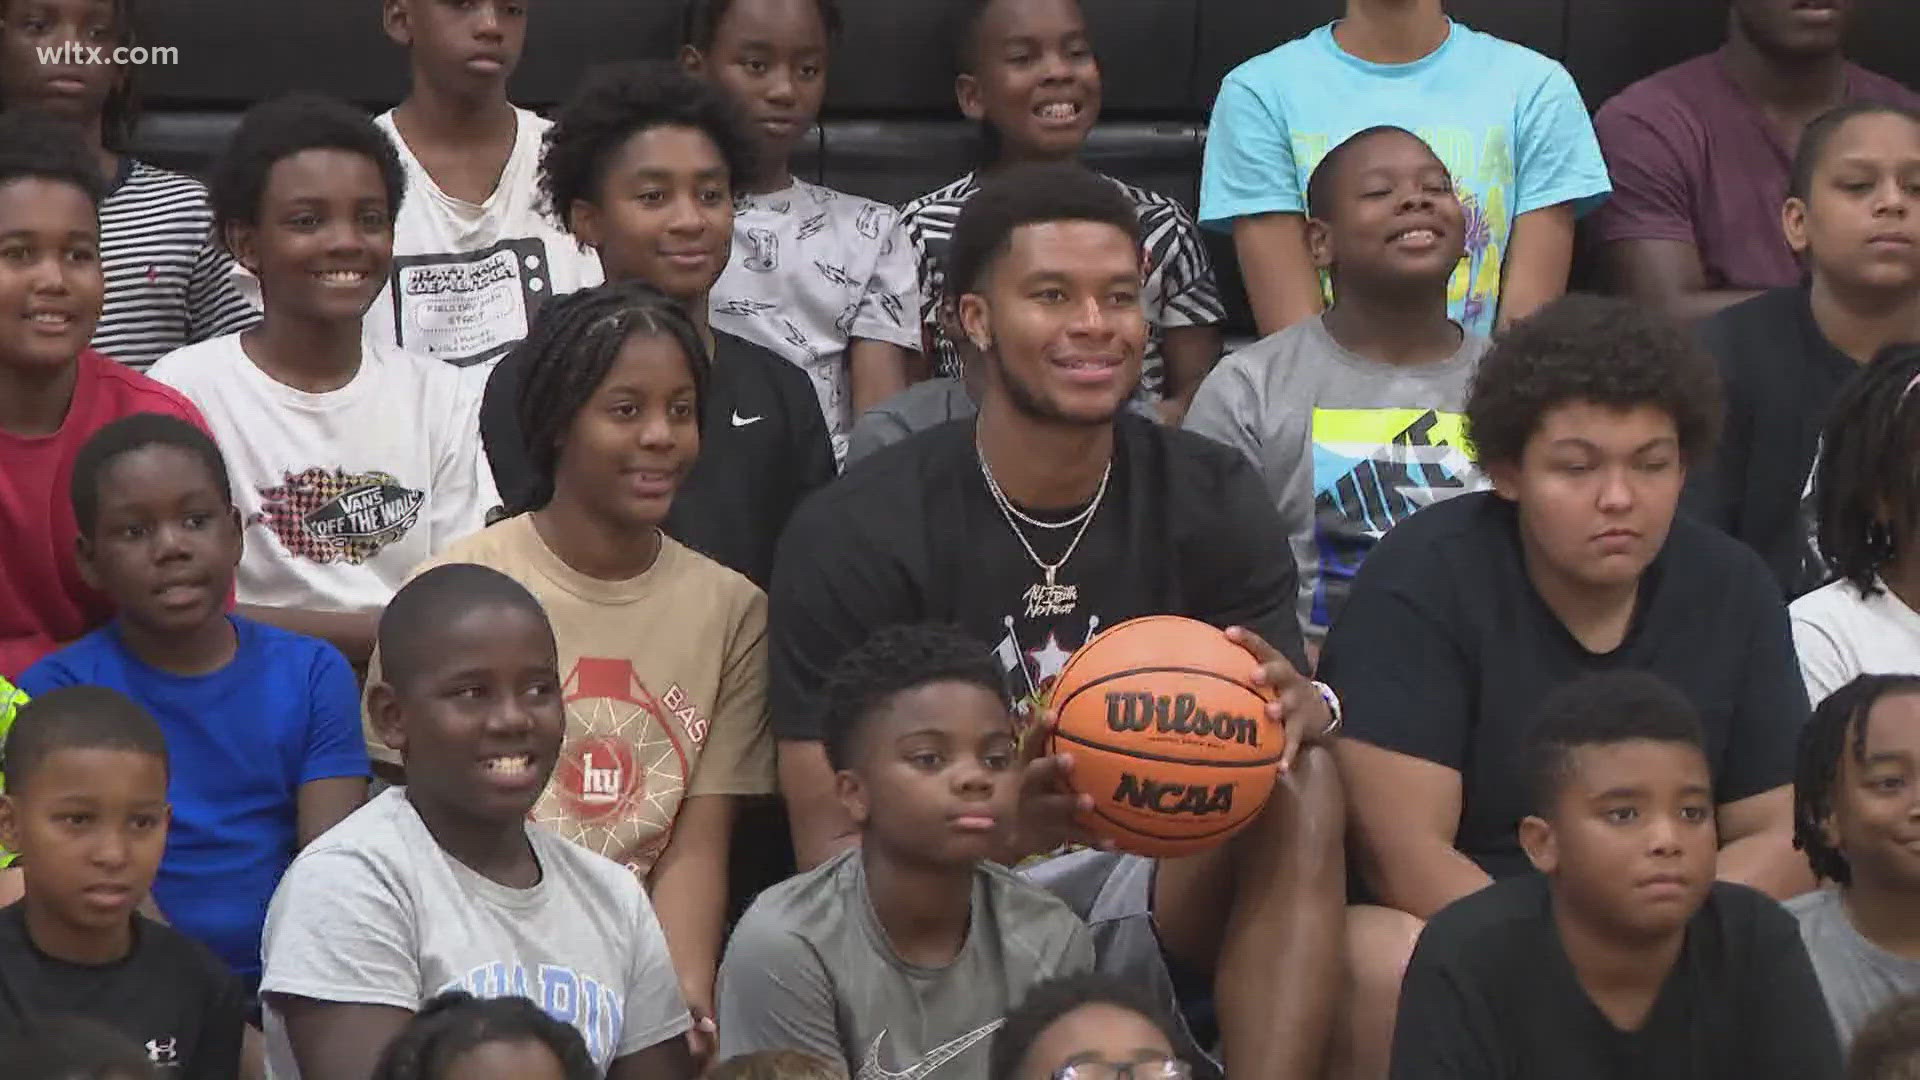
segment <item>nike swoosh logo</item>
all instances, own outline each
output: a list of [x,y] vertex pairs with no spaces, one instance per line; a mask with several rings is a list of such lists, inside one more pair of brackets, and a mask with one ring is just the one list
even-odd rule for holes
[[997,1019],[933,1049],[918,1062],[903,1071],[890,1071],[880,1064],[880,1050],[886,1036],[884,1029],[875,1039],[855,1076],[855,1080],[925,1080],[941,1067],[991,1035],[1003,1025],[1005,1019]]
[[731,412],[731,422],[733,426],[738,427],[748,426],[761,420],[763,416],[742,417],[737,411]]

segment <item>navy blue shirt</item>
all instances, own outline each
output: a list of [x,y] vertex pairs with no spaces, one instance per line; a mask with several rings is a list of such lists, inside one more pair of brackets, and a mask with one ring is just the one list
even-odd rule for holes
[[98,685],[118,690],[148,709],[163,729],[170,757],[172,819],[164,859],[153,887],[154,899],[173,927],[204,944],[252,984],[259,980],[261,931],[271,896],[297,850],[297,790],[312,780],[369,775],[356,680],[345,658],[329,643],[233,616],[238,641],[236,656],[221,670],[203,676],[179,677],[148,666],[125,649],[114,622],[40,661],[21,678],[20,687],[32,697],[66,685]]

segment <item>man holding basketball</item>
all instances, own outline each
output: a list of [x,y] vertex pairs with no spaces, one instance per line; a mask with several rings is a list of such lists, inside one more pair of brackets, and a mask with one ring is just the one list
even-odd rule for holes
[[[1180,614],[1226,628],[1249,653],[1249,679],[1273,693],[1270,714],[1285,726],[1286,774],[1259,820],[1224,846],[1194,857],[1156,862],[1090,850],[1042,863],[1033,873],[1093,924],[1100,966],[1156,989],[1184,1014],[1193,1044],[1215,1045],[1204,1001],[1209,981],[1218,1003],[1218,1041],[1236,1077],[1316,1078],[1324,1062],[1340,981],[1344,883],[1342,800],[1328,754],[1313,746],[1335,729],[1331,693],[1306,680],[1287,535],[1250,466],[1228,447],[1125,413],[1145,351],[1140,233],[1132,208],[1107,182],[1075,166],[1012,167],[984,186],[963,209],[948,254],[948,283],[986,377],[979,415],[926,431],[876,454],[812,497],[795,515],[780,546],[770,594],[770,699],[781,747],[780,775],[801,868],[815,866],[854,840],[820,743],[819,686],[838,658],[884,626],[927,621],[952,622],[991,646],[1024,719],[1042,720],[1045,690],[1073,651],[1101,629],[1143,614]],[[1070,761],[1046,757],[1029,766],[1025,852],[1044,850],[1075,800],[1061,791]]]

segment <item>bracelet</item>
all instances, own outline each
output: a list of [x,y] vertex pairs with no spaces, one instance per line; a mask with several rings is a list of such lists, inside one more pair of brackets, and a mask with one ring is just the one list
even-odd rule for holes
[[1328,740],[1339,731],[1343,722],[1343,709],[1338,695],[1327,683],[1313,680],[1310,685],[1316,690],[1327,707],[1330,715],[1330,724],[1316,736],[1316,741]]

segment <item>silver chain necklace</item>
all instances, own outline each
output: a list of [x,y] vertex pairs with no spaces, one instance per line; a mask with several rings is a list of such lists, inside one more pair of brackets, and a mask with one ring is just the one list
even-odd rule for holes
[[[1096,512],[1103,502],[1112,472],[1112,460],[1110,456],[1092,501],[1087,508],[1072,518],[1058,524],[1038,522],[1017,510],[997,483],[988,464],[982,447],[976,441],[976,455],[982,475],[996,505],[1024,550],[1043,575],[1043,582],[1032,586],[1022,595],[1027,605],[1027,618],[1063,616],[1071,614],[1078,602],[1078,585],[1059,585],[1056,580],[1057,573],[1071,558],[1088,529]],[[1041,559],[1019,526],[1021,519],[1041,528],[1062,528],[1078,524],[1078,529],[1059,560],[1050,565]]]

